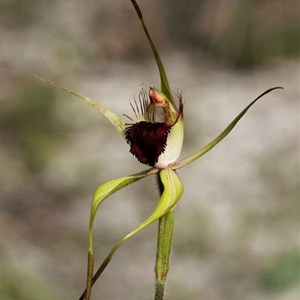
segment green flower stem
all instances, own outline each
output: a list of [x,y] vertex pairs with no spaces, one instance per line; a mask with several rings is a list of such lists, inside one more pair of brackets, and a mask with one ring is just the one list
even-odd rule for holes
[[[175,211],[175,206],[171,210],[159,219],[158,231],[157,242],[157,248],[155,270],[155,275],[156,279],[155,288],[155,300],[163,300],[164,298],[165,285],[169,268],[169,260],[171,248],[173,232]],[[160,181],[159,175],[157,176],[160,193],[161,195],[163,191],[163,187]]]
[[158,233],[157,242],[157,251],[156,256],[155,275],[156,279],[155,294],[155,300],[163,300],[164,298],[165,285],[169,268],[169,261],[172,241],[174,221],[175,211],[175,206],[169,212],[159,219]]
[[89,249],[88,254],[88,258],[87,275],[87,281],[86,288],[85,299],[90,299],[92,286],[93,282],[92,283],[93,278],[94,262],[93,249]]

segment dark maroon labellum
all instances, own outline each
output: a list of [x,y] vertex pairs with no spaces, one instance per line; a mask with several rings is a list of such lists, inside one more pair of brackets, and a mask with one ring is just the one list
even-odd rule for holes
[[167,137],[169,133],[172,126],[166,125],[165,123],[161,123],[157,122],[153,123],[144,121],[142,121],[135,124],[129,126],[125,131],[125,135],[126,139],[130,146],[130,151],[141,163],[151,165],[149,166],[154,166],[157,161],[160,154],[164,152],[166,145]]

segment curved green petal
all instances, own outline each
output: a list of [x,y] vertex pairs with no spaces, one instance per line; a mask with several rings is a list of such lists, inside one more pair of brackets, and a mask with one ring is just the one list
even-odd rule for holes
[[183,143],[184,135],[184,128],[183,117],[184,116],[180,115],[177,121],[172,127],[169,134],[168,134],[165,151],[161,154],[160,155],[156,164],[155,163],[155,167],[162,169],[167,167],[170,164],[175,162],[180,155]]
[[[160,218],[168,212],[177,203],[181,196],[183,191],[183,186],[179,177],[174,170],[168,168],[160,171],[159,175],[163,185],[164,190],[160,199],[152,214],[142,223],[140,225],[125,236],[113,247],[109,254],[105,259],[95,274],[92,280],[91,284],[94,284],[95,282],[104,270],[110,261],[113,255],[119,247],[131,237],[152,223]],[[84,297],[86,292],[84,292],[80,299],[89,299]],[[101,190],[99,194],[102,194]],[[97,195],[99,192],[96,191]]]
[[144,21],[142,13],[136,1],[135,0],[131,0],[132,3],[141,22],[142,26],[147,38],[158,67],[160,76],[161,84],[161,90],[173,103],[173,98],[170,91],[170,88],[168,80],[163,64],[156,48],[150,35],[146,25]]
[[200,157],[206,153],[215,146],[228,135],[238,122],[246,113],[250,108],[257,101],[262,97],[272,91],[276,89],[284,89],[281,87],[275,87],[267,90],[260,95],[255,99],[243,110],[238,115],[226,128],[223,132],[208,144],[192,155],[182,160],[173,167],[174,169],[178,169],[183,167]]
[[123,177],[107,181],[99,186],[95,191],[92,203],[90,216],[89,227],[89,239],[88,260],[87,283],[87,292],[84,299],[88,300],[90,297],[91,288],[92,284],[93,268],[94,263],[93,248],[93,225],[96,214],[101,203],[111,195],[118,190],[125,186],[145,177],[158,172],[159,171],[154,168],[147,170],[137,174]]
[[81,99],[90,106],[96,110],[104,115],[117,130],[124,138],[125,123],[116,115],[95,101],[77,92],[63,86],[57,83],[41,77],[30,72],[24,72],[28,75],[42,82],[47,85],[63,91],[67,93],[71,94]]

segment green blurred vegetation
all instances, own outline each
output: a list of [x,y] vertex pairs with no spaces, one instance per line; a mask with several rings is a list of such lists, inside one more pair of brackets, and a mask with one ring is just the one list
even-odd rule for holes
[[[204,54],[217,62],[239,68],[246,68],[247,69],[272,63],[276,59],[282,58],[299,57],[300,51],[300,8],[299,1],[272,1],[268,0],[260,1],[222,1],[218,0],[210,1],[189,1],[188,4],[184,0],[180,0],[175,3],[171,1],[166,1],[167,21],[167,28],[176,45],[195,55]],[[167,9],[172,4],[172,10]]]
[[275,293],[278,292],[282,292],[296,285],[300,285],[300,254],[296,248],[295,250],[291,251],[287,251],[279,254],[271,259],[262,272],[260,278],[262,286],[266,291]]
[[37,173],[42,169],[53,153],[55,145],[63,138],[64,125],[58,121],[57,114],[55,110],[56,104],[56,90],[26,81],[21,87],[17,87],[14,93],[0,112],[0,125],[2,138],[7,145],[13,152],[17,159],[21,159],[22,163],[29,173]]
[[[68,294],[57,290],[57,288],[51,288],[51,286],[46,284],[44,279],[36,274],[30,273],[29,274],[25,271],[19,268],[12,268],[12,265],[8,265],[0,274],[0,291],[1,299],[10,300],[39,300],[62,299],[66,299],[62,294]],[[2,265],[3,267],[3,262],[0,262]]]
[[[184,0],[173,1],[168,0],[161,3],[155,0],[153,4],[141,3],[150,31],[155,33],[155,38],[161,51],[172,48],[184,52],[193,60],[208,59],[215,63],[222,64],[240,69],[249,69],[270,64],[279,59],[300,57],[300,2],[296,0],[281,1],[273,0],[254,1],[250,0],[227,1],[223,0],[204,1],[192,0],[188,2]],[[87,3],[85,7],[89,20],[84,19],[84,14],[75,17],[74,22],[83,20],[81,31],[86,31],[87,35],[83,37],[84,43],[80,43],[76,38],[71,40],[77,49],[90,63],[96,59],[120,59],[134,61],[146,59],[152,54],[144,49],[148,48],[133,16],[130,6],[119,1],[113,5],[106,1],[101,1],[97,3]],[[11,30],[23,30],[27,27],[43,24],[43,17],[47,21],[49,9],[53,10],[59,5],[59,1],[53,1],[47,8],[46,1],[28,0],[1,0],[0,5],[0,24]],[[58,33],[61,39],[74,37],[73,27],[65,28],[64,20],[58,19],[49,30]],[[76,4],[73,12],[76,16]]]

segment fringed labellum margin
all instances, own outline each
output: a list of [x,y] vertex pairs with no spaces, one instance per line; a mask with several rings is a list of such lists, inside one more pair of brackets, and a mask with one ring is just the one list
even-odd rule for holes
[[[139,98],[140,100],[140,105],[136,103],[136,108],[132,106],[136,116],[140,121],[134,124],[129,124],[125,130],[125,137],[130,147],[130,151],[141,163],[156,167],[160,169],[165,168],[170,164],[175,162],[178,158],[180,154],[183,142],[184,131],[183,122],[183,103],[181,95],[179,95],[179,109],[160,91],[150,87],[149,96],[150,100],[146,99],[144,91],[142,91]],[[160,122],[155,120],[163,120]]]

